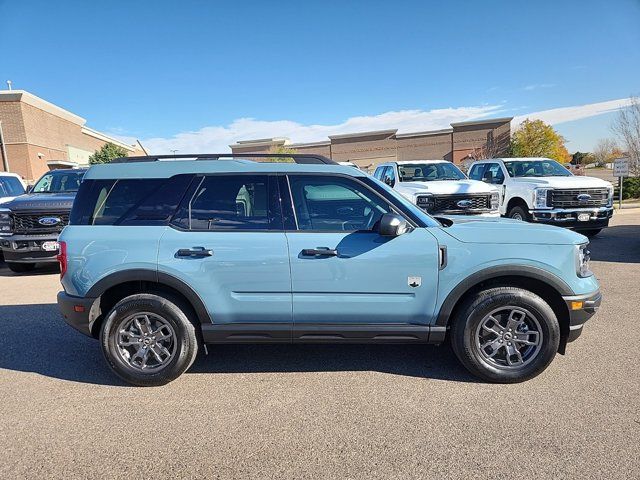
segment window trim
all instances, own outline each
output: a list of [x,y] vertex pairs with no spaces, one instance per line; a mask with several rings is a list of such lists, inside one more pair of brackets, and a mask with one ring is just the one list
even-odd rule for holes
[[[192,181],[176,210],[168,222],[168,226],[178,231],[187,232],[228,233],[228,232],[251,233],[280,233],[284,232],[284,218],[282,208],[282,201],[277,178],[279,174],[271,172],[223,172],[221,173],[195,173]],[[248,229],[244,228],[232,229],[234,228],[210,229],[195,229],[191,228],[191,212],[190,208],[191,202],[202,184],[207,177],[223,177],[225,176],[259,176],[267,178],[267,184],[268,210],[269,218],[276,217],[280,219],[281,228]],[[185,228],[175,223],[177,215],[185,205],[185,201],[189,209],[189,228]],[[272,211],[270,197],[274,192],[273,188],[278,194],[278,207],[277,211]]]

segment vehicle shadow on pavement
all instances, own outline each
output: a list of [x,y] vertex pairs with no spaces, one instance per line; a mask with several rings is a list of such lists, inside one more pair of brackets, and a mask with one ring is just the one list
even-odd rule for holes
[[50,377],[77,382],[107,385],[128,386],[108,370],[99,348],[98,342],[79,333],[67,326],[58,312],[56,304],[33,304],[29,305],[0,305],[0,368],[17,371],[31,372]]
[[590,240],[590,244],[589,249],[591,253],[591,260],[596,261],[626,263],[640,263],[640,225],[619,225],[617,226],[611,226],[605,229],[598,235]]
[[13,272],[7,267],[5,263],[0,262],[0,277],[28,276],[59,274],[60,272],[58,264],[41,264],[37,265],[35,269],[29,272],[17,273]]
[[[274,345],[255,345],[208,345],[209,355],[200,355],[188,373],[204,374],[229,373],[375,371],[399,375],[464,382],[476,381],[458,362],[448,344],[440,347],[423,345],[319,345],[315,344],[297,345],[286,344]],[[37,373],[44,376],[77,382],[116,386],[127,386],[109,370],[102,356],[98,342],[77,332],[65,324],[55,304],[34,304],[30,305],[0,305],[0,368],[17,371]]]
[[273,345],[263,344],[239,345],[208,345],[209,355],[200,357],[187,373],[193,374],[222,373],[268,373],[373,371],[398,375],[462,382],[478,382],[476,378],[469,374],[459,362],[448,344],[440,346],[424,345],[415,345],[313,344],[287,344]]

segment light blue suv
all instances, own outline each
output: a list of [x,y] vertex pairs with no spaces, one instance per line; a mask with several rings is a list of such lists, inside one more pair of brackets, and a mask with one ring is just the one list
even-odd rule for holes
[[372,176],[316,155],[284,155],[294,163],[255,162],[278,155],[221,155],[143,157],[120,159],[107,165],[93,166],[84,177],[67,226],[59,237],[62,291],[57,300],[67,323],[86,335],[98,338],[108,364],[124,381],[143,386],[166,384],[185,372],[207,343],[442,343],[449,337],[457,357],[474,375],[491,382],[519,382],[536,376],[582,332],[583,326],[600,305],[599,285],[590,270],[586,237],[565,229],[504,219],[471,217],[433,218]]

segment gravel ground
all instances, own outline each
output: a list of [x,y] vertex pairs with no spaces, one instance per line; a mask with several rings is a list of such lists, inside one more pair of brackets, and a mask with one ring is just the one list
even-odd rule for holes
[[536,379],[517,385],[480,384],[460,366],[447,346],[211,346],[209,356],[199,358],[191,370],[169,386],[143,389],[126,386],[107,371],[96,342],[66,327],[57,311],[54,298],[59,286],[56,271],[46,270],[20,277],[0,267],[0,478],[131,478],[140,476],[205,478],[501,478],[640,478],[640,376],[638,372],[640,249],[640,212],[628,210],[615,215],[612,226],[592,242],[593,267],[605,294],[603,306],[565,356],[558,355],[548,370]]

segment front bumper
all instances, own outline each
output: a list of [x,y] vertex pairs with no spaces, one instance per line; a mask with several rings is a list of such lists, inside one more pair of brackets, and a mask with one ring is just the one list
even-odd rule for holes
[[[572,228],[577,230],[584,229],[597,229],[607,227],[610,219],[613,215],[613,207],[600,207],[596,208],[553,209],[538,209],[529,211],[532,221],[542,223]],[[585,221],[578,221],[578,215],[589,213],[589,219]]]
[[63,290],[57,294],[57,302],[60,310],[66,323],[78,331],[88,336],[93,337],[92,330],[93,325],[100,313],[99,301],[94,298],[75,297],[67,294]]
[[586,295],[568,296],[562,297],[567,305],[569,313],[569,334],[567,342],[571,342],[577,339],[581,334],[585,323],[597,312],[602,300],[602,295],[599,289]]
[[42,249],[43,242],[50,242],[57,241],[58,234],[47,234],[45,235],[22,235],[0,236],[0,248],[4,255],[5,261],[19,263],[50,263],[57,262],[57,251],[46,251]]

